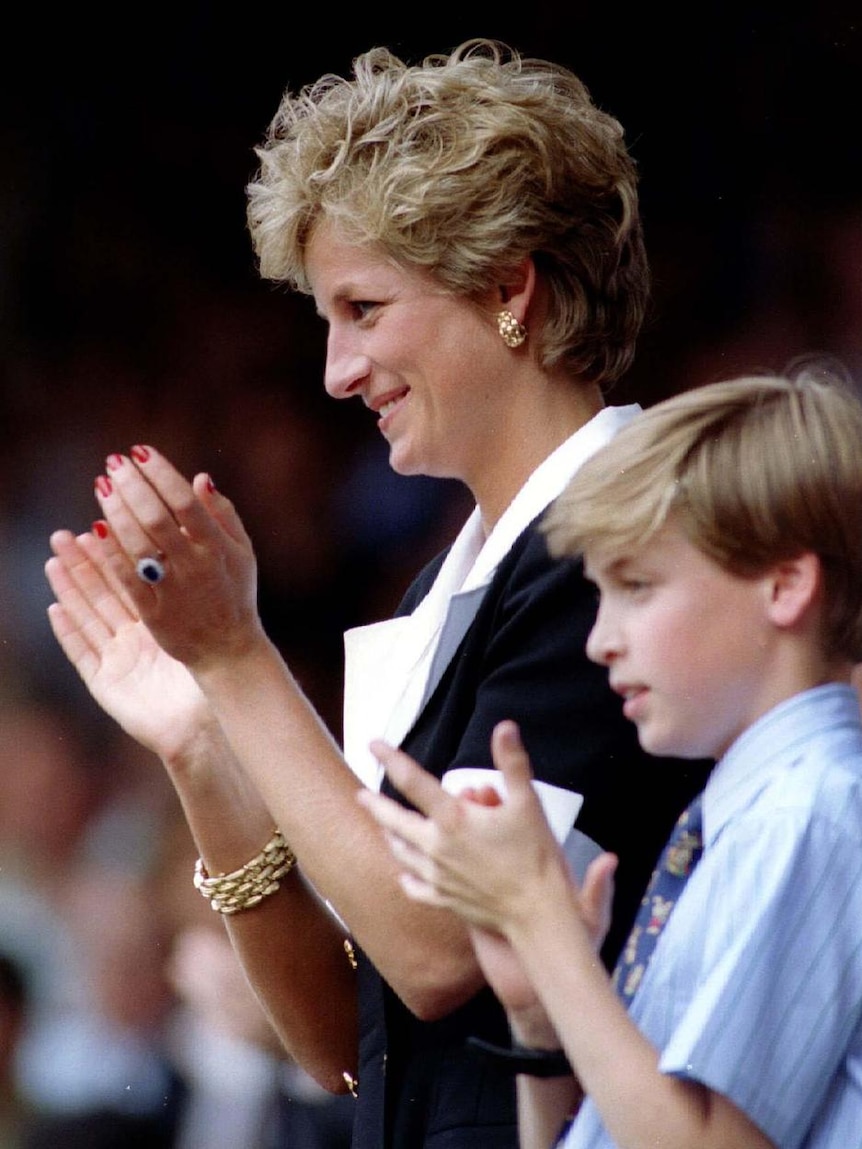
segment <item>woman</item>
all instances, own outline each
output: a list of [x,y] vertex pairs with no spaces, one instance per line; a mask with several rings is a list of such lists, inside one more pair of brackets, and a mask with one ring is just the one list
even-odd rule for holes
[[385,843],[355,797],[359,786],[379,786],[381,772],[368,747],[375,736],[400,745],[437,777],[460,765],[492,767],[489,734],[503,716],[519,722],[539,778],[585,796],[570,847],[582,866],[601,847],[621,855],[614,927],[604,956],[612,961],[668,828],[703,779],[700,770],[645,769],[635,734],[583,647],[594,616],[594,599],[576,566],[551,562],[534,523],[580,463],[637,410],[603,407],[603,392],[629,365],[649,292],[633,169],[618,122],[595,108],[577,77],[547,62],[525,61],[497,44],[475,42],[410,68],[381,48],[357,59],[352,79],[329,78],[282,101],[259,155],[261,170],[249,190],[249,225],[263,276],[311,293],[329,328],[324,386],[336,398],[358,397],[376,416],[398,473],[458,477],[475,497],[476,508],[449,551],[418,577],[394,620],[348,633],[343,754],[315,714],[262,628],[256,609],[253,548],[230,502],[201,474],[190,485],[151,447],[111,456],[96,489],[104,518],[86,535],[55,532],[47,573],[57,601],[49,610],[54,633],[95,697],[127,730],[161,757],[175,785],[202,857],[197,882],[225,916],[236,950],[288,1051],[329,1089],[357,1089],[355,1146],[516,1146],[513,1078],[464,1047],[467,1035],[505,1041],[505,1017],[482,979],[464,928],[450,916],[407,901]]

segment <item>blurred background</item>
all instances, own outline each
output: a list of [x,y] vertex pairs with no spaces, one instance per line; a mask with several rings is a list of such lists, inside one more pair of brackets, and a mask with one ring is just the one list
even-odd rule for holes
[[203,900],[188,893],[194,852],[160,768],[100,717],[53,642],[44,612],[50,598],[42,570],[53,528],[87,529],[97,511],[91,487],[108,453],[152,442],[189,474],[206,469],[238,506],[258,547],[264,620],[333,730],[340,733],[341,631],[391,612],[414,572],[449,539],[467,509],[463,492],[446,482],[394,477],[368,413],[326,400],[321,383],[324,331],[310,303],[258,280],[246,232],[244,188],[256,165],[253,153],[284,90],[348,68],[354,55],[381,42],[410,60],[486,35],[569,65],[585,80],[597,103],[620,118],[641,171],[642,203],[655,280],[653,311],[634,367],[616,395],[656,398],[744,370],[781,369],[801,354],[830,354],[862,382],[862,9],[859,4],[726,4],[620,6],[539,0],[503,15],[499,5],[440,5],[391,13],[283,5],[175,2],[114,10],[83,4],[53,13],[35,6],[6,20],[0,94],[0,984],[0,1149],[23,1146],[269,1149],[279,1143],[309,1149],[345,1145],[348,1108],[329,1104],[267,1048],[253,1004]]

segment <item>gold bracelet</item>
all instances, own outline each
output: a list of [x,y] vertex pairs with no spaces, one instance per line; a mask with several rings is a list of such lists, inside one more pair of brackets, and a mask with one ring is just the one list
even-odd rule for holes
[[286,842],[280,830],[276,828],[271,839],[255,857],[238,869],[228,874],[209,876],[200,857],[195,864],[194,885],[209,902],[214,911],[227,915],[251,908],[279,889],[281,879],[289,873],[296,863],[296,857]]

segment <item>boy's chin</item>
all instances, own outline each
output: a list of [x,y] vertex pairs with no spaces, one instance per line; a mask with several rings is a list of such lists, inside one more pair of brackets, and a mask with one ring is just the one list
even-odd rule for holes
[[680,738],[675,738],[668,733],[661,734],[644,729],[638,729],[640,744],[643,750],[652,756],[685,759],[697,759],[711,757],[699,747],[693,747],[687,740]]

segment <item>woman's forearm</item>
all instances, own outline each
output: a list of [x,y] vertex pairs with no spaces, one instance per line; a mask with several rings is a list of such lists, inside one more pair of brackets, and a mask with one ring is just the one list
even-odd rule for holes
[[[345,931],[296,867],[281,880],[279,890],[250,909],[222,917],[246,975],[279,1039],[291,1056],[325,1088],[335,1092],[346,1088],[344,1074],[355,1075],[357,1055],[355,975],[344,949]],[[204,722],[165,765],[173,782],[198,849],[209,874],[230,873],[254,857],[273,834],[273,816],[236,760],[217,722]]]
[[[184,768],[184,807],[208,868],[225,873],[256,854],[277,824],[299,860],[300,871],[315,890],[333,906],[363,950],[412,1011],[422,1018],[442,1017],[471,997],[483,983],[465,927],[450,913],[417,905],[403,895],[394,861],[376,824],[355,801],[360,784],[347,766],[335,742],[313,710],[272,644],[264,638],[242,664],[216,665],[196,674],[236,765],[213,772]],[[238,823],[227,827],[218,808],[239,810]]]

